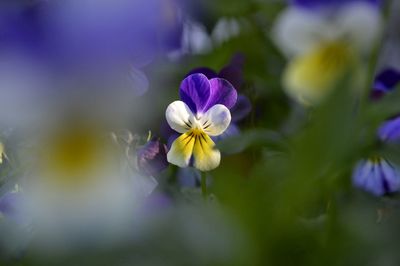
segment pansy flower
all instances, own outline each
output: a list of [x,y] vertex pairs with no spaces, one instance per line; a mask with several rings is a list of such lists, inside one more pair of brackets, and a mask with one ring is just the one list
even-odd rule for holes
[[[222,78],[227,80],[233,85],[236,90],[239,90],[242,86],[244,82],[243,76],[243,72],[244,58],[242,54],[238,53],[233,56],[229,64],[224,67],[217,73],[213,69],[206,67],[202,67],[196,68],[190,71],[188,75],[196,73],[201,73],[205,75],[208,79],[217,78]],[[235,135],[239,134],[240,130],[237,124],[244,119],[251,111],[252,107],[251,103],[249,99],[246,95],[239,93],[237,97],[237,101],[235,105],[230,109],[232,118],[231,123],[225,132],[217,137],[213,138],[216,141],[220,140],[226,137]]]
[[364,160],[358,163],[354,171],[352,179],[355,186],[361,188],[366,191],[376,196],[381,196],[390,193],[397,192],[400,188],[400,175],[399,168],[383,158],[379,157],[374,157],[367,160]]
[[[324,99],[338,81],[349,71],[355,69],[354,73],[358,75],[360,62],[363,56],[370,52],[381,30],[381,18],[378,4],[374,1],[369,0],[347,1],[295,0],[279,17],[273,31],[274,40],[290,60],[283,74],[283,85],[289,96],[304,104],[316,104]],[[357,80],[356,76],[353,80]]]
[[233,107],[237,100],[237,93],[235,89],[227,80],[219,78],[208,79],[205,75],[199,73],[190,75],[183,80],[180,86],[180,93],[181,101],[175,101],[168,106],[166,112],[166,118],[170,127],[181,134],[173,143],[167,155],[167,161],[180,167],[185,167],[192,165],[196,168],[202,171],[208,171],[217,167],[220,163],[221,156],[219,151],[214,148],[215,144],[211,137],[221,135],[228,127],[231,121],[231,114],[229,109]]

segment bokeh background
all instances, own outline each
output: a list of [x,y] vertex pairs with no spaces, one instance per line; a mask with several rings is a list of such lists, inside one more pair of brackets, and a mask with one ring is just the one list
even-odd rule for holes
[[[132,175],[141,175],[140,182],[119,188],[107,183],[94,197],[93,204],[77,212],[52,212],[48,218],[42,204],[36,207],[46,218],[35,220],[43,226],[34,226],[28,214],[12,209],[12,216],[3,214],[0,218],[0,265],[337,265],[351,265],[392,266],[399,265],[400,199],[396,193],[377,197],[354,187],[351,178],[354,167],[360,159],[379,154],[400,165],[400,146],[394,142],[389,145],[376,140],[376,130],[381,123],[399,112],[400,93],[396,90],[377,101],[371,101],[369,95],[376,74],[385,67],[400,67],[399,1],[381,1],[384,31],[365,66],[369,71],[359,89],[361,93],[354,95],[351,73],[336,84],[334,92],[320,105],[310,108],[298,104],[285,94],[281,79],[287,60],[270,36],[277,17],[287,6],[289,2],[276,0],[218,1],[192,0],[44,1],[0,1],[0,111],[1,141],[4,145],[3,162],[0,167],[0,194],[3,198],[2,204],[14,208],[14,203],[4,203],[4,196],[11,190],[25,192],[36,182],[41,151],[53,146],[52,136],[68,132],[90,132],[98,153],[113,155],[114,149],[100,144],[104,132],[112,136],[134,164]],[[207,174],[209,196],[205,201],[201,194],[199,172],[192,168],[182,170],[171,164],[162,170],[153,172],[138,162],[139,151],[152,139],[160,142],[160,151],[170,144],[165,112],[169,103],[179,99],[179,84],[194,68],[207,67],[217,72],[232,64],[237,80],[236,90],[250,100],[251,108],[237,124],[238,132],[216,143],[222,154],[221,166]],[[83,206],[86,198],[78,196],[87,188],[75,179],[72,189],[54,193]],[[142,186],[149,183],[149,195],[138,203],[123,195],[127,186]],[[92,208],[101,210],[101,215],[82,219],[82,227],[72,216],[91,212]],[[110,216],[111,226],[99,224]],[[108,169],[98,168],[102,174],[114,169],[112,164]],[[126,215],[130,216],[127,223],[120,223]],[[75,155],[83,150],[72,148]],[[98,160],[96,166],[108,164]]]

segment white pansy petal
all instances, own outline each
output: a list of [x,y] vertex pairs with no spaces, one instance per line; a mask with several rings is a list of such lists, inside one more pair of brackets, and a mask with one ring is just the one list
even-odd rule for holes
[[166,113],[166,117],[167,121],[171,128],[180,133],[184,133],[188,131],[190,129],[190,125],[191,121],[194,121],[194,116],[191,111],[190,109],[184,102],[180,101],[173,101],[167,108]]
[[334,39],[337,34],[335,29],[329,25],[327,19],[317,13],[308,11],[303,9],[292,8],[288,8],[280,15],[273,29],[272,36],[274,40],[279,47],[286,55],[290,57],[305,53],[309,51],[320,44],[322,40]]
[[226,130],[229,125],[231,121],[231,115],[229,109],[225,106],[220,104],[216,104],[218,105],[215,105],[206,112],[202,117],[200,121],[201,126],[202,125],[204,132],[208,135],[213,136],[217,136],[221,134]]
[[363,52],[367,53],[372,49],[375,44],[377,39],[381,32],[382,28],[382,19],[380,14],[379,9],[370,4],[362,2],[357,2],[346,6],[341,10],[336,19],[337,28],[346,39]]

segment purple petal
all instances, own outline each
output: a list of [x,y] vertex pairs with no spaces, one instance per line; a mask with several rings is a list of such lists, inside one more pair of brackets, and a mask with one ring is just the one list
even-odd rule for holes
[[196,169],[191,167],[187,167],[185,168],[180,168],[178,171],[177,176],[179,184],[184,187],[193,187],[191,188],[198,187],[200,184],[200,180],[201,176],[199,171]]
[[378,129],[378,135],[381,140],[390,142],[399,141],[400,139],[400,116],[393,119],[387,121],[382,124]]
[[235,54],[231,60],[231,62],[219,72],[218,76],[227,80],[236,88],[234,89],[239,89],[243,84],[243,73],[244,57],[242,54],[238,53],[236,54]]
[[213,142],[218,142],[229,137],[238,135],[240,134],[240,130],[238,126],[236,124],[232,123],[229,126],[221,135],[213,137],[211,138],[215,141]]
[[137,151],[137,162],[139,170],[146,175],[153,176],[159,173],[168,167],[168,163],[166,153],[167,155],[167,147],[157,139],[153,139]]
[[202,112],[206,109],[209,99],[211,95],[211,91],[210,82],[205,75],[200,73],[196,73],[188,76],[182,82],[180,86],[180,96],[182,101],[186,103],[194,114],[197,114],[198,112]]
[[218,75],[215,71],[210,68],[204,67],[200,67],[192,70],[186,75],[189,76],[193,74],[200,73],[205,75],[208,79],[217,78],[218,76]]
[[388,161],[382,158],[375,158],[366,160],[359,162],[355,169],[353,173],[353,183],[355,186],[373,194],[376,196],[381,196],[385,194],[390,193],[397,192],[400,188],[400,177],[399,172],[397,167],[393,165]]
[[22,207],[23,205],[23,197],[21,193],[19,192],[8,192],[1,197],[0,198],[0,213],[10,218],[19,223],[22,223],[27,222],[27,218]]
[[310,9],[317,8],[326,7],[339,6],[351,3],[358,2],[363,2],[378,6],[379,5],[381,1],[379,0],[289,0],[289,2],[293,5],[297,7],[306,8],[312,8]]
[[378,74],[375,80],[373,90],[376,91],[380,91],[387,92],[394,89],[396,86],[400,81],[400,72],[397,70],[392,68],[388,68]]
[[204,112],[211,108],[213,106],[217,104],[221,104],[226,106],[229,110],[230,109],[236,104],[237,98],[237,93],[234,87],[227,80],[219,78],[215,78],[210,80],[211,90],[211,94],[208,101],[206,106],[203,110]]
[[236,104],[234,106],[231,110],[232,120],[232,122],[237,122],[243,119],[251,112],[252,106],[250,100],[245,96],[239,93]]

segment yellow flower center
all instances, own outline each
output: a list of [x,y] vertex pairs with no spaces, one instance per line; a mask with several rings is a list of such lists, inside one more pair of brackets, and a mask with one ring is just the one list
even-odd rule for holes
[[39,172],[41,176],[51,183],[64,186],[81,185],[92,180],[104,165],[105,157],[111,150],[109,145],[109,140],[98,132],[90,128],[81,127],[67,128],[59,132],[54,133],[42,144],[44,146],[40,154],[40,167]]
[[357,63],[357,57],[350,46],[340,42],[324,43],[312,51],[306,54],[293,59],[288,66],[283,77],[284,85],[288,93],[293,97],[303,103],[312,104],[318,102],[324,98],[344,75],[348,71]]

